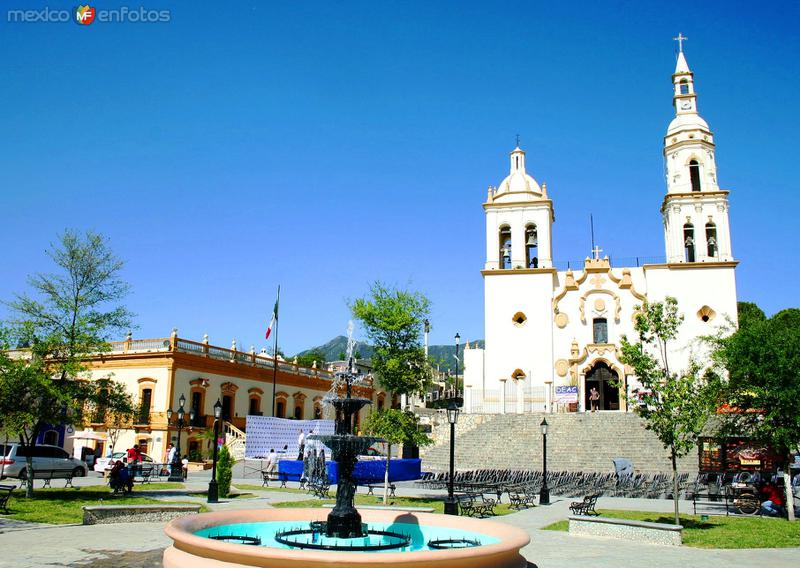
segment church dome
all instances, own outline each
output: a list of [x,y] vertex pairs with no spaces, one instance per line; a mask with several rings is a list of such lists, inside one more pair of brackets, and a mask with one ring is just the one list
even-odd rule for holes
[[511,162],[510,174],[498,185],[495,197],[499,197],[503,194],[508,193],[531,193],[541,195],[542,189],[533,177],[528,174],[525,169],[525,152],[517,146],[510,154]]
[[670,123],[668,128],[667,137],[682,131],[700,129],[709,131],[709,127],[707,123],[699,114],[694,113],[692,114],[684,114],[676,116]]

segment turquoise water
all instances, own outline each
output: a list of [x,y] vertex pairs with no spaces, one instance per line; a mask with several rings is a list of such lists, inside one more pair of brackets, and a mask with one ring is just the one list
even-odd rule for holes
[[[460,539],[465,538],[479,541],[481,545],[485,545],[498,543],[499,539],[483,534],[451,528],[428,526],[421,526],[417,524],[396,522],[397,523],[368,523],[368,529],[373,530],[398,532],[411,536],[411,542],[408,546],[382,552],[433,550],[426,545],[430,540],[451,539]],[[242,535],[261,538],[261,546],[298,550],[298,549],[278,543],[274,537],[276,532],[294,529],[305,529],[309,527],[308,522],[286,521],[272,521],[270,522],[244,523],[225,525],[204,529],[195,533],[198,536],[205,537],[221,535]],[[320,534],[315,542],[341,545],[346,547],[352,545],[361,545],[369,542],[373,544],[385,543],[389,537],[378,535],[355,539],[346,539],[328,538]]]

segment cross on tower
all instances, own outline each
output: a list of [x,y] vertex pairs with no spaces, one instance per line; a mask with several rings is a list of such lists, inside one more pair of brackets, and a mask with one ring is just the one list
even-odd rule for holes
[[595,260],[599,260],[600,257],[599,254],[604,249],[600,249],[599,246],[595,246],[592,250],[593,255]]
[[674,41],[678,41],[679,45],[679,51],[681,52],[683,51],[682,46],[682,42],[688,40],[688,37],[682,36],[682,35],[679,31],[679,35],[677,37],[673,38]]
[[516,147],[519,147],[520,141],[520,137],[518,133],[516,136]]

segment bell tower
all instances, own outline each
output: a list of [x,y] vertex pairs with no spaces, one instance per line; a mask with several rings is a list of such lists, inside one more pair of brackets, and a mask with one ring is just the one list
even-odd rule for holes
[[552,203],[547,195],[546,184],[539,185],[526,171],[526,153],[518,145],[510,154],[510,174],[496,187],[489,186],[486,202],[483,206],[486,214],[486,235],[487,249],[485,270],[501,270],[547,268],[552,268],[552,244],[550,236],[553,219]]
[[664,150],[667,190],[661,209],[664,222],[666,257],[668,263],[685,263],[727,261],[733,260],[728,219],[728,191],[720,189],[718,185],[714,138],[708,124],[699,114],[693,74],[688,65],[682,45],[686,38],[679,34],[676,40],[680,43],[675,71],[672,76],[675,117],[671,122],[664,140]]

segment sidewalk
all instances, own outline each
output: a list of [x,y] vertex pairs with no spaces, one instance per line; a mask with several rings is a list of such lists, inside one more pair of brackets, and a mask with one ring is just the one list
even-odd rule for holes
[[[568,506],[573,499],[553,496],[551,506],[540,506],[495,519],[526,530],[531,536],[531,543],[522,552],[532,568],[616,568],[620,566],[654,566],[662,568],[726,568],[733,566],[748,568],[777,568],[797,566],[800,549],[710,550],[640,544],[626,541],[572,536],[565,532],[543,531],[538,529],[569,515]],[[0,567],[41,566],[78,566],[88,568],[155,568],[161,566],[161,552],[171,543],[163,532],[165,523],[137,523],[85,526],[80,525],[54,526],[8,522],[0,523]],[[209,506],[214,510],[232,510],[270,508],[275,502],[308,499],[307,495],[274,490],[266,491],[245,489],[255,494],[254,498],[223,499],[219,504]],[[598,507],[671,512],[673,501],[601,497]],[[167,501],[175,500],[205,502],[205,497],[176,492],[166,495],[148,491],[138,484],[135,491]],[[397,495],[443,497],[443,492],[417,488],[411,483],[399,483]],[[186,490],[205,490],[208,479],[190,477]],[[260,480],[238,478],[232,484],[260,485]],[[80,479],[81,485],[98,485],[100,479]],[[681,511],[691,511],[691,503],[683,501]],[[295,489],[298,483],[289,483]]]

